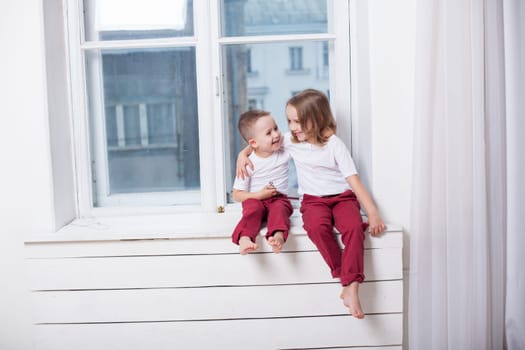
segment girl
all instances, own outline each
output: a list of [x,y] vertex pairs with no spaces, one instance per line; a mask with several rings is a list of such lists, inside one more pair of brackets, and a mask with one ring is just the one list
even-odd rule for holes
[[[316,246],[330,269],[332,277],[340,279],[342,286],[341,298],[352,316],[361,319],[365,317],[361,307],[358,292],[359,284],[363,281],[364,231],[369,226],[371,235],[376,236],[386,229],[373,200],[360,180],[350,153],[344,144],[336,135],[336,125],[326,95],[317,90],[307,89],[294,96],[287,102],[286,111],[290,132],[284,135],[284,148],[291,154],[297,170],[298,184],[298,192],[302,199],[300,210],[302,214],[303,226],[308,236]],[[252,151],[246,148],[239,155],[237,173],[242,179],[247,174],[245,165],[252,166],[246,156]],[[333,225],[340,233],[344,247],[342,251],[334,234]],[[360,212],[360,204],[364,207],[368,217],[368,223],[363,223]]]

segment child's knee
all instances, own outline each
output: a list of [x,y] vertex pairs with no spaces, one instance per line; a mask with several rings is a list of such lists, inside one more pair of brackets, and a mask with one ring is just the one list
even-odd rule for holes
[[359,242],[363,242],[365,240],[365,236],[362,223],[354,223],[341,226],[336,226],[337,230],[341,233],[342,240],[345,245],[350,244],[351,240],[355,245]]
[[244,213],[252,213],[262,211],[265,209],[264,206],[261,201],[257,199],[249,198],[250,199],[246,199],[243,203],[243,209]]
[[329,236],[333,236],[333,227],[331,224],[323,223],[317,223],[314,225],[306,225],[306,224],[303,226],[309,238],[313,240]]
[[337,225],[337,229],[341,232],[346,232],[350,233],[357,232],[363,232],[363,226],[362,222],[348,222],[346,223],[345,223]]

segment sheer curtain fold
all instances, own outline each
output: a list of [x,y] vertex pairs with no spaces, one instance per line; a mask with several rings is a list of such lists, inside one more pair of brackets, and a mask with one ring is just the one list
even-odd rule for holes
[[507,273],[506,306],[506,334],[508,349],[514,350],[525,349],[525,276],[523,247],[525,247],[525,238],[523,226],[523,218],[525,218],[525,206],[523,202],[525,195],[525,139],[523,135],[525,128],[525,4],[522,0],[504,0],[504,12],[506,97],[507,115],[507,194]]
[[504,342],[505,242],[506,226],[506,192],[505,89],[502,0],[471,1],[465,0],[417,0],[415,107],[413,190],[412,206],[409,289],[409,345],[411,349],[501,349]]

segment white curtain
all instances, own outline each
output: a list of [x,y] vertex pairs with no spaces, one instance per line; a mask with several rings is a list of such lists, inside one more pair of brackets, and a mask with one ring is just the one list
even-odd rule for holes
[[[508,249],[509,257],[514,248],[513,260],[507,262],[507,233],[509,243],[514,239],[524,241],[513,221],[525,216],[517,201],[524,196],[517,195],[519,186],[523,195],[523,163],[518,161],[525,150],[525,143],[517,137],[507,137],[508,132],[517,134],[520,125],[523,133],[523,94],[512,101],[517,104],[512,116],[506,112],[506,106],[509,102],[506,77],[521,71],[522,79],[516,78],[514,89],[523,87],[523,66],[518,59],[509,67],[509,47],[525,47],[519,32],[525,18],[516,14],[510,28],[505,21],[510,7],[523,8],[522,0],[417,0],[416,57],[413,193],[411,215],[408,332],[410,349],[502,349],[505,345],[505,325],[507,321],[509,349],[524,349],[523,334],[524,264],[517,245]],[[513,44],[508,42],[508,30],[515,32]],[[517,282],[507,282],[507,265],[509,277],[514,274]],[[515,314],[509,314],[509,308],[515,309]],[[514,172],[520,167],[521,177]]]
[[525,2],[521,0],[504,1],[504,16],[506,84],[507,129],[507,252],[506,331],[508,348],[514,350],[525,349],[525,261],[524,257],[525,239],[525,139],[524,135],[525,131]]

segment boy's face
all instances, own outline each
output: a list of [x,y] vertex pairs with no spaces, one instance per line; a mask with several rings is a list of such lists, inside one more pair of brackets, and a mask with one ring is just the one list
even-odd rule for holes
[[281,147],[281,142],[282,140],[281,133],[272,116],[268,115],[259,118],[253,126],[253,138],[249,140],[249,145],[255,150],[258,155],[270,155]]

